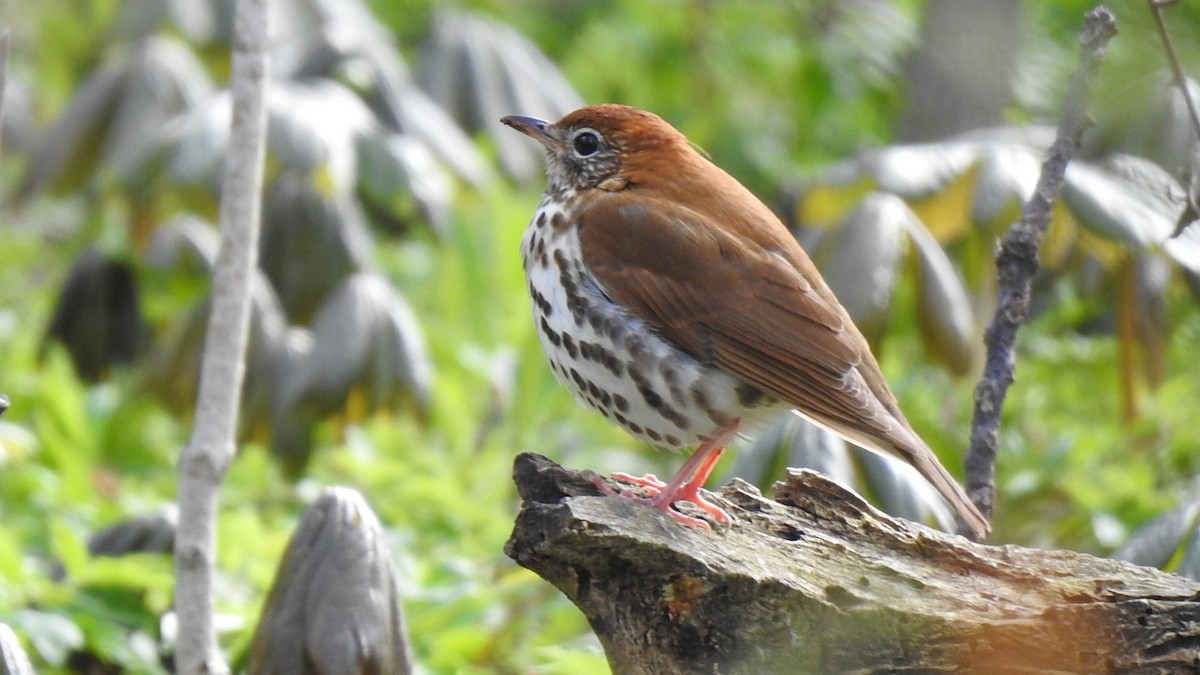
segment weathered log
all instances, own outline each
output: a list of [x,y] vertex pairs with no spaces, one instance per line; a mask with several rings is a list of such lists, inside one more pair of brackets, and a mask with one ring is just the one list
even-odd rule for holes
[[584,474],[528,452],[517,457],[514,475],[523,503],[505,553],[559,588],[585,613],[616,673],[981,672],[1200,672],[1200,584],[1167,572],[1073,552],[984,545],[882,514],[853,493],[815,472],[795,469],[774,488],[775,502],[737,478],[713,496],[734,518],[733,526],[712,531],[685,528],[663,514],[633,501],[602,496]]

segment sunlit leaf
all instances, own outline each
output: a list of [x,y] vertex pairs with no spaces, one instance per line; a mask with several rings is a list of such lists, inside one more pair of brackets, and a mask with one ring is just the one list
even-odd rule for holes
[[86,544],[80,535],[61,519],[53,519],[47,524],[50,536],[51,548],[56,559],[63,567],[67,576],[76,576],[85,568],[89,557]]
[[1194,520],[1183,547],[1183,555],[1174,572],[1182,576],[1195,580],[1200,580],[1200,528]]
[[862,198],[873,191],[873,182],[863,175],[847,184],[836,184],[832,182],[822,182],[805,188],[795,208],[794,217],[800,225],[824,228],[833,226],[848,214]]
[[924,199],[943,190],[955,179],[963,174],[976,161],[977,149],[973,144],[956,142],[915,145],[900,145],[864,152],[858,159],[866,173],[873,177],[879,190],[897,195],[905,199]]
[[[1155,246],[1172,232],[1179,208],[1171,205],[1165,193],[1159,191],[1174,182],[1162,169],[1144,160],[1128,156],[1110,158],[1103,166],[1081,161],[1071,163],[1067,169],[1063,198],[1083,225],[1103,237],[1134,246],[1142,247]],[[1181,189],[1176,187],[1176,194],[1181,194]]]

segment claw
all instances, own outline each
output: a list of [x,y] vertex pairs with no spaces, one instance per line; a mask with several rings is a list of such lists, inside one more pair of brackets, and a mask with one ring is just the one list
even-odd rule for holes
[[711,530],[710,525],[704,520],[683,514],[672,507],[677,502],[685,501],[696,505],[719,523],[730,525],[733,521],[732,517],[721,508],[701,496],[700,490],[723,452],[725,444],[734,433],[740,421],[736,419],[716,429],[708,440],[701,444],[673,478],[666,484],[650,473],[639,477],[623,473],[613,473],[610,478],[640,486],[650,493],[649,497],[637,496],[627,489],[618,492],[609,487],[604,478],[597,474],[591,474],[590,480],[603,494],[621,497],[644,503],[669,515],[684,526]]

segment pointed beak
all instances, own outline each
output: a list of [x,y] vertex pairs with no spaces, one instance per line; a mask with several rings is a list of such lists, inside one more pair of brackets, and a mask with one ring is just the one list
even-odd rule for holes
[[562,149],[562,141],[553,125],[547,121],[527,116],[512,115],[501,118],[502,123],[536,140],[549,149]]

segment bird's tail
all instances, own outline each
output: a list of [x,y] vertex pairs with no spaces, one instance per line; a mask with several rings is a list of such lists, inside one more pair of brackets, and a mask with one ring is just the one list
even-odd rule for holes
[[916,449],[895,453],[909,461],[927,481],[931,483],[953,508],[958,514],[960,519],[974,535],[976,541],[983,540],[991,530],[987,520],[971,501],[964,490],[942,465],[931,450],[921,440],[916,441],[921,445]]

